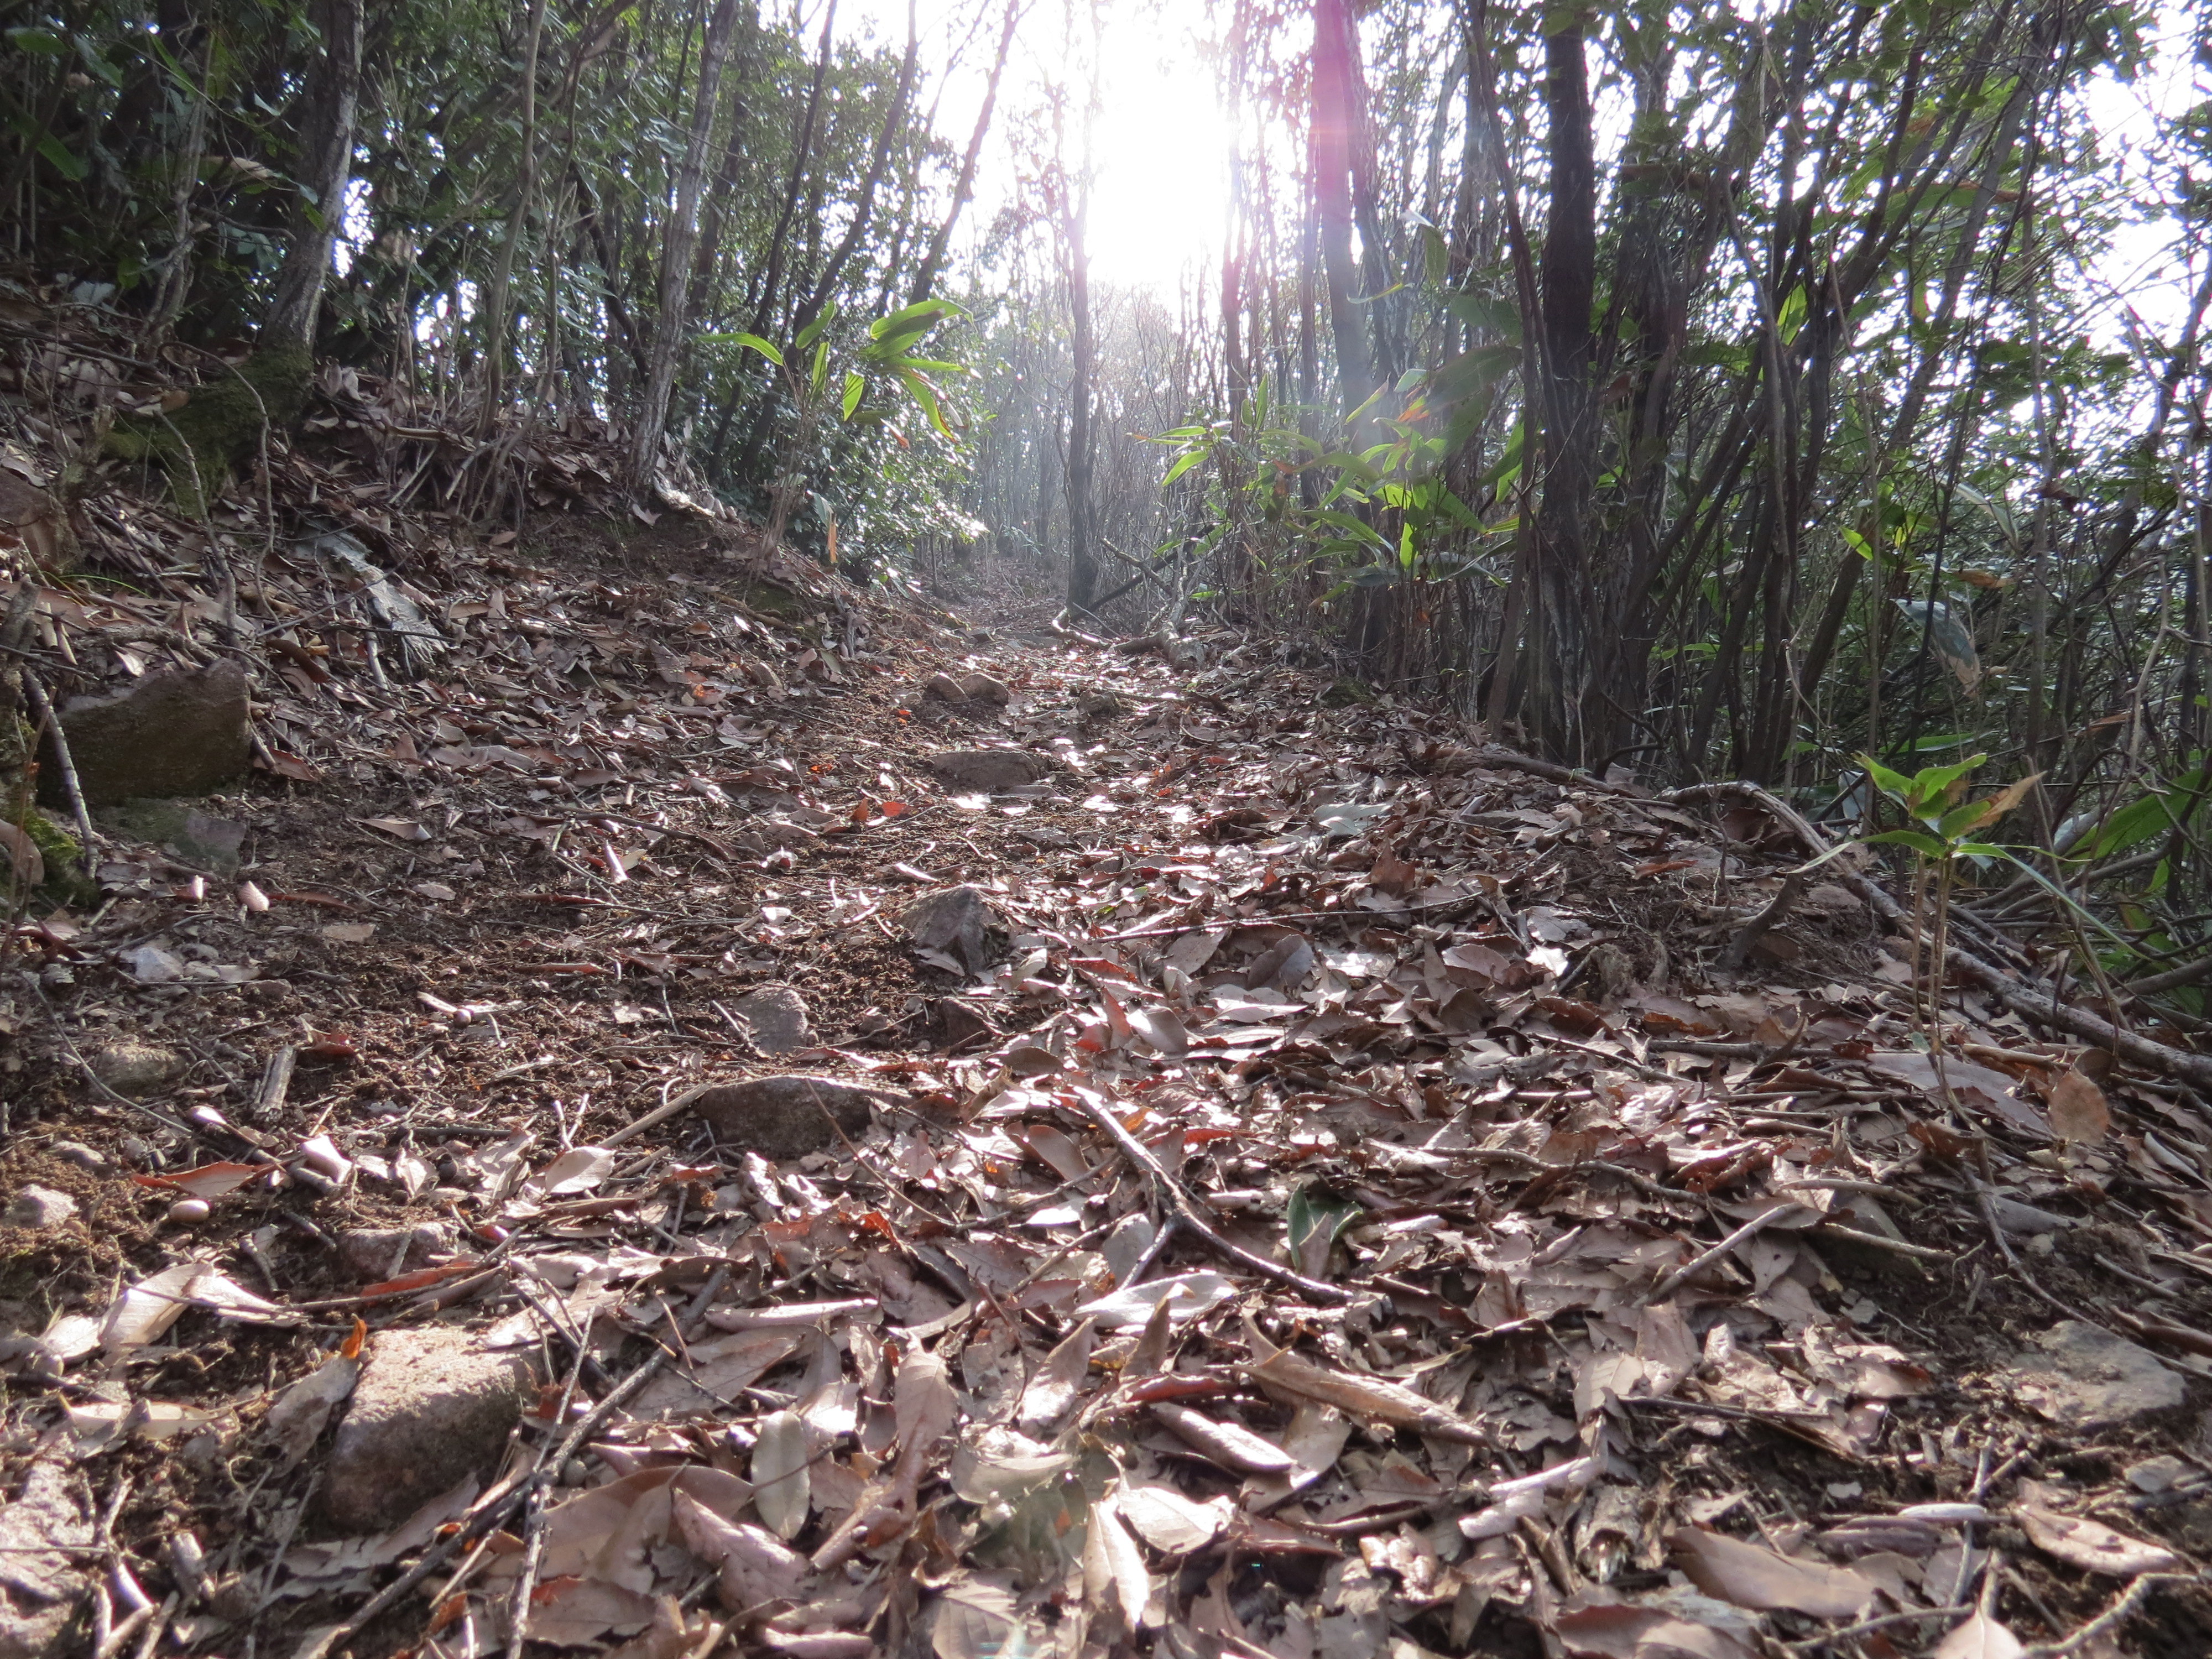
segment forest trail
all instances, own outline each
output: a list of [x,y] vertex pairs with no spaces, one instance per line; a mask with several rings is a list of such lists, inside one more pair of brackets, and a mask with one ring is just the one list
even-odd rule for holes
[[[430,656],[402,678],[403,640],[366,626],[315,652],[258,629],[264,770],[236,793],[111,826],[100,906],[19,930],[44,967],[5,993],[24,1053],[3,1175],[75,1206],[46,1226],[9,1211],[10,1431],[49,1508],[8,1619],[61,1620],[100,1652],[509,1653],[515,1607],[537,1642],[667,1659],[716,1646],[803,1654],[1154,1653],[1743,1655],[1833,1635],[1828,1652],[1925,1652],[1965,1618],[1954,1589],[1991,1548],[2061,1639],[2116,1601],[2136,1653],[2198,1652],[2203,1594],[2183,1587],[2212,1543],[2204,1383],[2212,1352],[2212,1130],[2184,1090],[2040,1035],[1976,991],[1949,995],[1948,1090],[1917,1038],[1910,968],[1848,878],[1810,885],[1764,933],[1748,928],[1804,854],[1773,817],[1540,775],[1459,725],[1229,635],[1178,646],[1179,661],[1055,633],[1041,596],[987,592],[936,617],[677,522],[651,574],[572,541],[459,554],[413,579]],[[167,582],[169,632],[125,595],[49,600],[81,660],[102,636],[196,662],[216,653],[216,596]],[[344,610],[298,548],[269,561],[249,604],[270,618]]]

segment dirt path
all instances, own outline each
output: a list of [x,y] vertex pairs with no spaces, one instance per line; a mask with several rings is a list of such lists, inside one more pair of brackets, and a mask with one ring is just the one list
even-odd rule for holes
[[[1457,725],[1225,640],[1178,665],[1063,641],[1033,595],[971,597],[965,624],[702,559],[678,579],[593,567],[460,564],[426,600],[450,644],[422,680],[397,681],[344,633],[265,658],[258,711],[277,775],[116,841],[99,906],[18,933],[4,1191],[59,1194],[74,1215],[9,1212],[8,1395],[7,1627],[79,1652],[504,1651],[518,1604],[534,1641],[637,1656],[1057,1653],[1745,1655],[1835,1632],[1831,1652],[1925,1653],[1978,1603],[2025,1642],[2058,1640],[2121,1606],[2075,1652],[2201,1653],[2212,1601],[2185,1582],[2212,1543],[2205,1356],[2212,1353],[2212,1128],[2185,1091],[2098,1065],[1963,992],[1948,1008],[1950,1105],[1922,1048],[1905,964],[1848,890],[1816,885],[1735,971],[1718,964],[1790,860],[1778,827],[1480,767]],[[137,623],[92,605],[72,624],[92,641]]]

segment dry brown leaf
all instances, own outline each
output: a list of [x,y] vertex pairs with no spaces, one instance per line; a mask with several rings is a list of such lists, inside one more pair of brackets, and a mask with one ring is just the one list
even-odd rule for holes
[[655,1617],[656,1605],[653,1598],[602,1580],[568,1578],[542,1584],[532,1596],[526,1628],[529,1638],[558,1646],[578,1647],[594,1644],[610,1636],[629,1636],[646,1628]]
[[718,1594],[725,1609],[757,1615],[799,1596],[807,1572],[807,1562],[765,1528],[722,1519],[685,1491],[673,1494],[672,1513],[678,1531],[689,1549],[719,1570]]
[[2170,1571],[2182,1565],[2182,1559],[2171,1550],[2124,1534],[2089,1517],[2068,1516],[2039,1506],[2023,1504],[2016,1511],[2031,1542],[2053,1557],[2084,1570],[2117,1577],[2131,1577],[2144,1572]]
[[1153,1405],[1152,1413],[1181,1438],[1229,1468],[1252,1474],[1284,1474],[1296,1465],[1290,1453],[1242,1425],[1211,1419],[1193,1409],[1170,1402]]
[[2076,1067],[2063,1074],[2053,1087],[2046,1108],[2052,1133],[2061,1139],[2071,1142],[2093,1145],[2103,1140],[2110,1132],[2111,1116],[2106,1097],[2098,1084]]
[[1190,1554],[1206,1547],[1226,1528],[1233,1512],[1231,1503],[1224,1495],[1202,1504],[1161,1484],[1124,1484],[1116,1496],[1116,1510],[1131,1529],[1155,1548],[1169,1554]]
[[1133,1632],[1141,1630],[1152,1583],[1140,1550],[1117,1511],[1115,1492],[1111,1490],[1091,1508],[1085,1545],[1084,1581],[1085,1595],[1103,1602],[1110,1595],[1120,1608],[1127,1628]]
[[1674,1613],[1625,1603],[1584,1607],[1559,1613],[1553,1627],[1571,1659],[1753,1659],[1754,1651],[1729,1632],[1692,1622]]
[[1930,1659],[2021,1659],[2027,1650],[2008,1628],[1978,1610],[1948,1632],[1930,1656]]
[[750,1465],[755,1506],[763,1522],[782,1540],[788,1540],[805,1527],[811,1506],[810,1458],[805,1425],[796,1412],[784,1409],[764,1417],[758,1424]]
[[337,1356],[287,1388],[272,1404],[265,1419],[289,1468],[300,1462],[320,1435],[335,1408],[350,1395],[361,1373],[359,1358]]
[[1057,1345],[1030,1379],[1022,1395],[1017,1419],[1018,1426],[1026,1434],[1046,1435],[1075,1401],[1086,1378],[1095,1337],[1095,1322],[1086,1319]]
[[1401,1384],[1375,1377],[1363,1377],[1316,1365],[1283,1350],[1248,1368],[1249,1376],[1264,1385],[1288,1394],[1337,1407],[1353,1415],[1411,1429],[1422,1434],[1474,1445],[1488,1445],[1490,1437],[1477,1425],[1462,1418]]
[[1780,1554],[1765,1547],[1694,1526],[1675,1529],[1668,1540],[1675,1564],[1703,1592],[1738,1606],[1762,1611],[1787,1610],[1826,1618],[1852,1617],[1860,1612],[1875,1594],[1875,1585],[1854,1571]]

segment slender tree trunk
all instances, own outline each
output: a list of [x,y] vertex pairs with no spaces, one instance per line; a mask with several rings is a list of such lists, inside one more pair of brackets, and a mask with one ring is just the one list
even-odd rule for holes
[[1093,414],[1094,343],[1085,234],[1088,179],[1076,186],[1063,210],[1071,313],[1072,366],[1066,482],[1068,539],[1068,598],[1071,607],[1087,610],[1096,598],[1098,585],[1094,534],[1092,489],[1095,447]]
[[504,381],[508,350],[508,301],[514,266],[522,234],[533,206],[537,184],[536,94],[545,0],[531,0],[526,27],[520,124],[520,174],[516,203],[509,215],[486,301],[487,340],[484,392],[478,420],[478,433],[488,433],[495,423],[505,397]]
[[865,236],[871,224],[875,200],[899,131],[905,123],[918,61],[918,28],[915,0],[909,0],[909,37],[896,85],[879,131],[868,170],[862,182],[846,234],[824,264],[813,289],[793,318],[793,333],[804,329],[819,315],[832,296],[846,265]]
[[1356,35],[1343,0],[1314,0],[1315,40],[1312,56],[1311,155],[1320,249],[1328,279],[1328,302],[1345,412],[1348,416],[1365,406],[1376,391],[1372,350],[1357,301],[1362,287],[1358,265],[1352,252],[1352,134],[1356,113],[1350,55],[1357,50]]
[[739,0],[715,0],[703,44],[689,140],[679,173],[674,209],[665,225],[660,271],[659,301],[644,392],[633,436],[630,470],[633,486],[642,490],[651,485],[683,345],[688,279],[697,239],[697,209],[706,154],[719,103],[720,85]]
[[1551,169],[1549,210],[1540,264],[1540,333],[1543,343],[1541,495],[1538,513],[1528,714],[1534,737],[1555,756],[1579,763],[1603,760],[1612,732],[1592,724],[1599,711],[1586,706],[1595,639],[1587,530],[1595,474],[1595,429],[1590,369],[1595,252],[1595,180],[1584,37],[1580,21],[1569,21],[1546,38],[1545,96]]
[[929,297],[962,211],[972,197],[974,179],[983,143],[991,126],[1002,72],[1010,54],[1014,33],[1022,15],[1024,0],[1008,0],[1000,44],[987,81],[986,94],[963,159],[950,207],[933,234],[908,292],[909,302],[917,303]]
[[261,352],[312,352],[316,318],[343,214],[351,161],[362,70],[362,0],[321,0],[314,14],[323,38],[323,52],[309,74],[302,103],[307,113],[299,176],[314,193],[312,204],[304,197],[295,204],[291,240],[258,342]]

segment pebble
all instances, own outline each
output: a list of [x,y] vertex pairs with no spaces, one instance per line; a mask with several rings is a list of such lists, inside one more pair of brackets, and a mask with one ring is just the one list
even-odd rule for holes
[[37,1185],[27,1185],[9,1205],[4,1218],[7,1225],[34,1231],[42,1231],[58,1227],[78,1216],[78,1206],[74,1198],[59,1191]]
[[79,1141],[65,1140],[54,1143],[50,1151],[55,1158],[95,1175],[106,1174],[110,1168],[109,1161],[94,1148]]
[[210,1204],[204,1200],[188,1198],[177,1201],[169,1207],[166,1216],[170,1222],[187,1224],[203,1222],[210,1218],[212,1212]]

